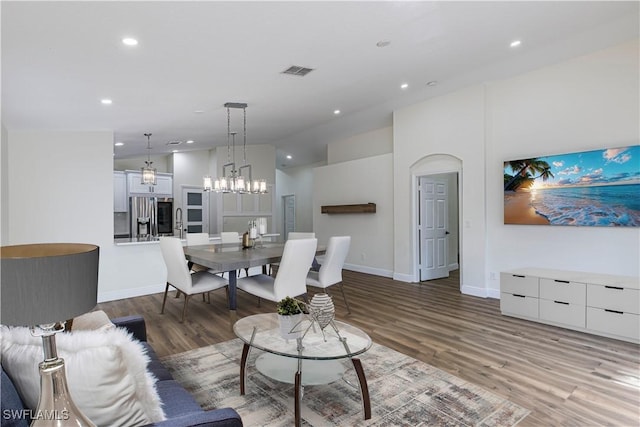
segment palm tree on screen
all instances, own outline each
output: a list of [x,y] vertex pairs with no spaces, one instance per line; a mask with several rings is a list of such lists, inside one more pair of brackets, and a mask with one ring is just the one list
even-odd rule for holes
[[[523,186],[530,187],[537,178],[542,178],[543,182],[554,177],[550,166],[546,161],[535,158],[505,162],[504,165],[505,169],[508,165],[514,173],[513,177],[507,174],[504,175],[504,191],[514,191]],[[537,172],[538,176],[532,176]]]

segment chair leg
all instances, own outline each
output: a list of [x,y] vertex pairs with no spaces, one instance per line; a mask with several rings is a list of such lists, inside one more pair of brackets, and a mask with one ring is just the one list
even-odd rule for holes
[[181,291],[177,289],[176,290],[175,298],[179,298],[181,294]]
[[189,300],[191,296],[186,294],[185,295],[185,301],[184,303],[182,315],[181,322],[182,324],[184,321],[186,316],[187,306]]
[[260,307],[261,305],[261,299],[262,298],[258,297],[257,306]]
[[227,307],[229,304],[229,290],[227,285],[225,288],[226,296]]
[[207,294],[203,292],[202,294],[202,298],[203,302],[207,303],[206,302],[206,295],[204,294]]
[[340,282],[340,287],[343,297],[345,304],[347,308],[348,313],[351,314],[350,308],[346,298],[346,296],[344,292],[344,287],[342,282]]
[[167,295],[169,287],[169,283],[167,281],[166,285],[163,300],[161,311],[161,314],[165,313],[164,312],[165,305],[167,297]]

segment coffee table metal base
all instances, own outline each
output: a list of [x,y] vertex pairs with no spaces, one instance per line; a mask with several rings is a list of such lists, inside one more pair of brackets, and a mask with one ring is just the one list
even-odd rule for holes
[[[284,382],[277,377],[270,374],[275,372],[272,368],[273,364],[281,362],[286,364],[287,368],[286,372],[293,373],[293,382],[295,386],[295,396],[294,400],[295,414],[295,426],[300,427],[301,423],[301,402],[303,391],[303,386],[313,384],[313,381],[322,381],[315,384],[324,384],[332,382],[342,377],[344,370],[341,363],[334,361],[324,361],[295,359],[268,353],[265,353],[257,359],[265,358],[262,362],[256,361],[256,368],[264,374],[274,379],[287,383],[292,383],[289,376]],[[358,378],[361,397],[363,406],[364,417],[365,421],[371,418],[371,408],[369,392],[365,374],[360,359],[356,358],[350,358]],[[245,395],[246,371],[246,366],[249,356],[251,346],[245,343],[243,346],[240,368],[240,394]],[[327,370],[320,375],[312,374],[307,383],[306,375],[306,366],[313,367],[312,371],[317,370],[313,368],[323,367]],[[337,368],[336,364],[340,366],[340,375],[335,379],[330,381],[320,380],[321,375],[328,379],[333,377],[326,374]],[[262,372],[257,365],[262,364],[268,373]],[[286,375],[283,370],[276,375],[285,377]],[[303,377],[303,369],[305,369],[305,374]],[[265,368],[265,364],[270,366]],[[332,375],[337,375],[337,372]]]

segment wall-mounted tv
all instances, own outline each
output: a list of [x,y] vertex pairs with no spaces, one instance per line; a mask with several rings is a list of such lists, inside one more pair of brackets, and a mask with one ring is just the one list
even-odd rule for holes
[[504,161],[504,224],[536,224],[559,225],[640,227],[640,145],[614,148],[508,161]]

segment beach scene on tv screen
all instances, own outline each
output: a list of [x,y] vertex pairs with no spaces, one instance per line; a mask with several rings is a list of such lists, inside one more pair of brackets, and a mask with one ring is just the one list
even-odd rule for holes
[[630,146],[508,161],[504,161],[504,224],[597,226],[640,227],[640,145]]

